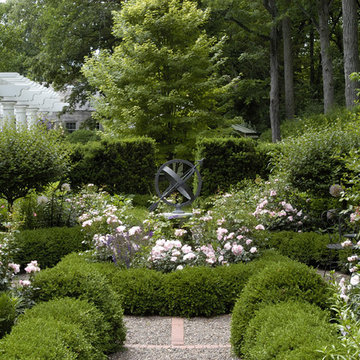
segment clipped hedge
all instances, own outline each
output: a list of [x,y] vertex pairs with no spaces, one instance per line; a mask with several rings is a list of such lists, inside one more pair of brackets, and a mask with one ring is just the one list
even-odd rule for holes
[[87,267],[96,272],[100,272],[106,279],[116,293],[121,297],[124,313],[130,315],[169,315],[186,317],[203,316],[212,316],[231,312],[240,293],[251,276],[257,273],[270,263],[286,262],[291,260],[273,251],[266,251],[261,257],[247,264],[241,263],[228,266],[212,268],[206,267],[190,267],[180,271],[165,274],[154,270],[144,269],[120,269],[111,263],[96,263],[90,262],[86,255],[69,254],[53,269],[60,269],[59,276],[62,276],[62,269],[75,269],[79,267]]
[[120,296],[115,293],[104,276],[92,266],[84,261],[68,261],[63,263],[61,261],[57,266],[42,271],[36,274],[33,283],[35,290],[32,298],[36,301],[48,301],[55,298],[62,297],[71,297],[86,300],[95,305],[103,314],[106,321],[110,323],[111,327],[109,333],[112,341],[108,343],[108,347],[105,352],[112,352],[118,350],[122,345],[125,339],[125,329],[123,321],[123,313]]
[[16,305],[16,300],[12,298],[9,294],[5,293],[0,293],[0,338],[1,338],[10,331],[14,323],[16,316],[16,310],[15,303]]
[[11,333],[0,341],[0,360],[37,360],[41,359],[54,360],[62,359],[67,360],[71,360],[75,359],[82,360],[91,360],[102,359],[96,356],[96,350],[80,327],[72,323],[66,323],[62,321],[58,321],[51,319],[37,318],[24,321],[14,326]]
[[247,283],[235,305],[232,316],[231,327],[231,341],[235,354],[240,356],[243,343],[243,338],[250,320],[254,317],[256,311],[265,305],[285,301],[294,300],[305,301],[316,304],[322,308],[326,308],[330,293],[329,286],[320,275],[317,274],[315,270],[311,269],[304,264],[293,261],[284,261],[267,265],[263,270],[252,276]]
[[44,319],[58,321],[79,326],[91,344],[95,348],[94,353],[97,359],[104,359],[108,358],[104,354],[112,340],[110,333],[111,329],[111,325],[105,319],[103,313],[92,304],[87,301],[71,298],[61,298],[46,302],[42,302],[25,312],[25,314],[19,317],[18,322],[26,321],[30,321],[33,319]]
[[311,360],[322,359],[323,355],[317,351],[329,344],[334,344],[338,342],[336,332],[336,328],[330,322],[329,314],[325,312],[315,305],[302,302],[284,302],[277,304],[270,304],[257,311],[254,318],[250,322],[246,330],[242,351],[246,360],[270,360],[274,359],[285,360]]
[[126,139],[103,139],[97,142],[90,142],[84,145],[79,144],[73,147],[71,158],[72,167],[69,176],[69,180],[73,188],[77,188],[88,183],[92,183],[102,188],[112,194],[116,193],[137,194],[148,194],[153,188],[154,176],[156,172],[155,157],[155,141],[149,138],[130,138]]
[[51,267],[57,264],[61,259],[64,256],[75,251],[81,251],[86,249],[85,245],[81,242],[84,240],[84,236],[81,231],[81,227],[75,227],[71,228],[65,227],[56,227],[52,228],[46,228],[30,230],[24,230],[16,234],[15,239],[15,246],[18,250],[13,257],[15,262],[20,264],[23,266],[36,259],[41,268]]
[[270,232],[268,238],[269,238],[268,245],[274,248],[282,254],[294,260],[313,266],[326,268],[338,261],[338,251],[328,249],[327,245],[332,242],[327,234],[321,234],[313,232],[302,232],[302,233],[290,231],[282,231],[280,232]]
[[205,159],[200,169],[203,182],[201,194],[206,197],[213,194],[220,190],[227,191],[231,185],[235,184],[244,179],[249,178],[255,178],[257,174],[263,170],[264,166],[261,162],[261,158],[256,151],[256,142],[249,138],[236,138],[231,137],[227,138],[203,138],[197,142],[197,146],[196,159]]

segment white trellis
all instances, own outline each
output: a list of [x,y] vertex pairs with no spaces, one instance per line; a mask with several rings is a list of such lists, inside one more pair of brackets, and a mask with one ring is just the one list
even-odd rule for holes
[[30,80],[25,77],[13,72],[0,72],[0,127],[6,122],[14,121],[18,127],[23,126],[31,127],[37,120],[40,116],[46,116],[53,118],[62,111],[64,107],[68,105],[60,94],[49,88]]

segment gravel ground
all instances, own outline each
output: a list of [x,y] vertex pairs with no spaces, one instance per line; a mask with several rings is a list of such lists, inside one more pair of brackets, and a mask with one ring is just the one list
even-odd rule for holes
[[237,358],[231,356],[231,352],[229,340],[230,336],[230,315],[224,315],[211,318],[200,318],[184,319],[184,345],[176,346],[171,346],[171,317],[146,317],[124,316],[124,320],[127,328],[127,338],[125,346],[125,351],[114,354],[109,357],[109,360],[236,360]]

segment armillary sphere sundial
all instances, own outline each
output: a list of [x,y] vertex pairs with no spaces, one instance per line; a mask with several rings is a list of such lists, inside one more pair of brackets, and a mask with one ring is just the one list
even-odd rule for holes
[[[200,194],[202,182],[200,174],[197,167],[202,164],[204,159],[198,161],[195,165],[186,160],[178,159],[173,159],[163,164],[158,170],[155,177],[155,186],[156,192],[159,197],[159,201],[156,202],[149,207],[150,212],[151,211],[155,210],[161,200],[162,201],[171,206],[176,207],[174,213],[180,214],[184,212],[181,209],[181,208],[192,203]],[[169,200],[175,196],[176,202]],[[193,180],[195,176],[196,181]]]

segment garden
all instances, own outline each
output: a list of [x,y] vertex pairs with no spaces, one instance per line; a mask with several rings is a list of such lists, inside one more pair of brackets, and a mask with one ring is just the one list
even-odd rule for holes
[[[148,211],[148,206],[159,199],[150,194],[157,162],[154,142],[143,137],[123,140],[96,140],[83,145],[71,145],[61,130],[48,130],[41,124],[29,130],[5,126],[1,134],[1,244],[0,359],[105,359],[110,354],[122,349],[126,336],[123,315],[197,317],[232,313],[231,342],[233,354],[244,359],[356,359],[359,355],[360,328],[358,300],[360,287],[358,223],[360,219],[359,202],[359,115],[357,111],[347,111],[343,115],[329,116],[315,123],[312,119],[302,119],[299,123],[307,129],[276,144],[244,138],[200,139],[197,143],[195,158],[205,158],[200,169],[203,181],[201,196],[186,209],[193,216],[185,218],[171,217],[171,207],[161,201],[155,211]],[[343,275],[342,279],[324,279],[322,272],[332,269]],[[341,244],[340,249],[330,248],[333,243]],[[96,174],[90,172],[96,166]],[[169,196],[169,202],[177,200]]]
[[[324,1],[308,2],[208,0],[90,0],[35,1],[21,0],[0,0],[0,71],[16,73],[66,94],[71,111],[90,103],[92,112],[77,131],[69,133],[60,121],[40,113],[35,125],[23,126],[4,114],[4,103],[17,97],[0,97],[0,360],[108,359],[115,353],[122,357],[127,337],[124,316],[212,317],[231,313],[231,352],[242,360],[345,360],[360,359],[360,149],[359,65],[349,60],[358,57],[358,4],[354,1]],[[185,199],[184,191],[174,191],[159,199],[154,184],[155,175],[164,163],[179,158],[196,164],[202,180],[200,195],[183,209],[192,216],[174,216],[172,206]],[[196,193],[199,182],[186,183]],[[188,180],[186,173],[178,172],[178,178]],[[79,128],[72,122],[68,130]],[[181,188],[171,183],[169,189]]]

